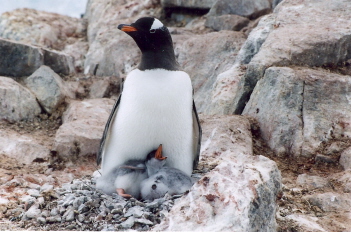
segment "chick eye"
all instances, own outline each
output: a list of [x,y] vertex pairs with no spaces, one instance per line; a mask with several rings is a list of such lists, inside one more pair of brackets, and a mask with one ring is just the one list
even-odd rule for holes
[[150,29],[149,32],[151,33],[155,33],[156,31],[156,29]]

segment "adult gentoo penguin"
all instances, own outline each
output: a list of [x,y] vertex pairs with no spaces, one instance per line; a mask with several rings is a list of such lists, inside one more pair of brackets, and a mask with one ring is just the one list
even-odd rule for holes
[[145,159],[144,154],[155,149],[161,144],[165,145],[163,152],[167,159],[167,165],[181,170],[189,176],[198,163],[201,139],[201,129],[193,98],[193,91],[189,75],[180,69],[175,57],[172,40],[168,29],[158,19],[150,17],[143,17],[130,25],[122,24],[117,27],[133,38],[142,53],[141,61],[138,67],[129,73],[124,84],[124,88],[112,111],[105,128],[97,157],[98,166],[102,161],[102,177],[97,180],[97,188],[101,189],[106,192],[111,192],[114,183],[108,183],[114,178],[109,178],[114,168],[130,159]]

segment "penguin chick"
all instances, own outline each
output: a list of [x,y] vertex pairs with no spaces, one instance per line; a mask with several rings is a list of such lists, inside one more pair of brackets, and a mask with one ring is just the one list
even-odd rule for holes
[[146,170],[145,160],[129,160],[122,164],[118,166],[113,169],[106,175],[101,176],[96,182],[96,188],[101,190],[105,193],[110,195],[116,192],[120,195],[127,198],[133,197],[138,198],[140,195],[140,182],[148,177]]
[[149,177],[141,182],[141,195],[142,199],[147,200],[152,200],[163,197],[167,193],[173,195],[181,194],[190,189],[193,184],[191,178],[182,171],[178,169],[166,166],[165,167],[165,163],[167,157],[162,157],[162,153],[157,153],[155,159],[148,159],[145,163]]

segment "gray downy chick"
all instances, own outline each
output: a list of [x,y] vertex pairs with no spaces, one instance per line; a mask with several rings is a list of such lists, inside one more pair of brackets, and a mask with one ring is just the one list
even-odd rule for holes
[[163,197],[167,193],[173,195],[181,194],[190,189],[193,184],[192,179],[186,174],[182,171],[178,169],[165,166],[167,157],[162,157],[162,145],[160,145],[155,155],[155,159],[148,157],[145,163],[147,171],[149,177],[141,182],[141,195],[142,199],[147,200],[152,200]]

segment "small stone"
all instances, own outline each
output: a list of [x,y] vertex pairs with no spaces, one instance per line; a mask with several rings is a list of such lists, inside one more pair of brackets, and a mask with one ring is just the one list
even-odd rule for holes
[[48,222],[61,222],[62,218],[61,220],[61,216],[57,215],[58,216],[47,217],[46,220]]
[[85,204],[81,204],[78,209],[79,214],[80,213],[84,213],[88,211],[89,210],[89,206],[88,208]]
[[25,212],[26,217],[30,219],[39,217],[41,213],[41,210],[37,207],[40,207],[36,204],[32,205],[26,213]]
[[69,222],[74,220],[74,211],[72,206],[70,206],[64,214],[63,217],[65,220],[65,221]]
[[45,204],[45,200],[44,197],[39,197],[37,200],[38,204],[41,206],[43,206]]
[[68,225],[65,229],[66,230],[73,230],[77,228],[75,224],[70,224],[72,225]]
[[86,201],[84,201],[86,197],[82,196],[81,197],[75,198],[73,202],[73,206],[75,210],[76,209],[77,210],[81,204],[82,204]]
[[53,190],[53,187],[55,186],[48,184],[43,184],[45,185],[41,186],[40,191],[40,193],[45,192],[47,192]]
[[58,208],[55,208],[51,209],[50,215],[53,216],[55,216],[59,214],[59,212]]
[[311,176],[306,174],[302,174],[300,175],[299,175],[296,182],[297,182],[297,184],[302,186],[310,190],[315,189],[322,188],[328,186],[328,182],[327,179],[317,176]]
[[351,169],[351,147],[350,147],[346,149],[341,153],[339,161],[340,164],[345,170],[350,169]]
[[72,194],[66,196],[62,205],[62,206],[66,207],[73,204],[73,202],[75,198],[76,197]]
[[139,218],[143,215],[144,211],[143,213],[143,208],[139,206],[135,206],[135,207],[130,208],[124,216],[127,217],[134,216],[135,218]]
[[79,222],[83,222],[85,218],[86,217],[82,214],[79,214],[77,217],[77,218]]
[[156,200],[153,201],[149,203],[146,203],[145,208],[150,209],[158,208],[159,206],[159,202]]
[[37,197],[41,196],[38,190],[34,189],[31,189],[27,190],[27,192],[30,196]]
[[122,223],[121,224],[122,228],[127,229],[133,228],[131,227],[133,226],[135,222],[135,218],[132,216],[130,217],[125,221]]
[[42,224],[46,224],[46,219],[43,217],[38,217],[37,220],[38,223]]
[[123,209],[112,209],[111,212],[111,214],[122,214],[123,213]]
[[41,216],[45,218],[50,216],[50,212],[47,210],[43,210],[41,214]]
[[154,225],[154,223],[149,220],[148,220],[144,218],[139,218],[135,219],[135,222],[138,223],[148,225]]

